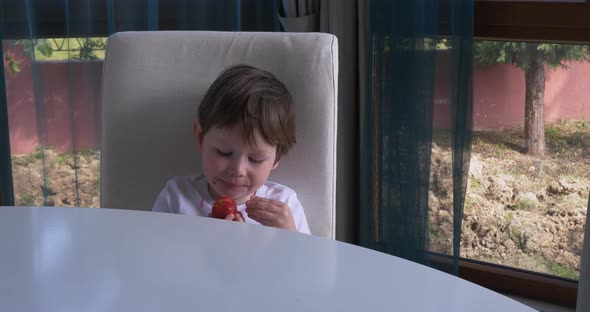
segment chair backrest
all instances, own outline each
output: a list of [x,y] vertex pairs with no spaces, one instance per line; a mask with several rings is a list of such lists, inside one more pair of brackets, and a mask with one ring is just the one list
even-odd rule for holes
[[297,143],[272,174],[270,180],[287,185],[296,191],[305,210],[312,234],[330,238],[335,237],[336,147],[338,54],[336,37],[330,34],[316,33],[280,33],[189,31],[154,31],[150,32],[120,32],[109,37],[103,71],[102,102],[102,136],[101,207],[150,210],[158,194],[170,177],[197,174],[201,172],[200,161],[192,131],[192,125],[198,105],[210,84],[224,68],[234,64],[247,64],[270,71],[288,87],[294,97],[295,105]]

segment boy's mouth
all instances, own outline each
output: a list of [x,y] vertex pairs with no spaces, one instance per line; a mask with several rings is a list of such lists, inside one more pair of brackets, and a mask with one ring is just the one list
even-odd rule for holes
[[228,187],[232,188],[243,187],[247,187],[247,185],[243,183],[241,183],[234,181],[228,181],[221,179],[218,180],[220,181]]

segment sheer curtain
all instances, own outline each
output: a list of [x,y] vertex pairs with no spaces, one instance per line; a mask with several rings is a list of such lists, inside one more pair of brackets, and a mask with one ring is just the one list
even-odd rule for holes
[[0,7],[0,30],[2,37],[2,57],[4,62],[0,92],[0,197],[2,205],[26,205],[99,207],[100,129],[100,99],[102,63],[107,35],[121,31],[166,30],[272,31],[281,31],[277,15],[277,2],[272,0],[174,0],[168,1],[146,0],[107,1],[84,0],[66,0],[44,1],[23,0],[6,2]]
[[[365,66],[363,102],[361,106],[360,179],[360,244],[365,246],[421,263],[428,263],[428,253],[433,250],[431,236],[442,217],[452,228],[452,237],[446,237],[441,248],[433,251],[445,253],[453,258],[456,273],[458,263],[462,216],[469,162],[472,128],[472,67],[473,1],[452,0],[448,1],[425,0],[421,1],[397,1],[375,0],[369,2],[367,9],[368,23],[366,33],[364,61]],[[446,197],[447,203],[444,213],[438,213],[431,208],[437,190]]]
[[[390,1],[384,0],[335,2],[318,0],[282,0],[279,6],[280,20],[287,31],[324,31],[338,35],[341,54],[339,85],[339,125],[346,125],[347,130],[339,130],[338,151],[339,183],[337,220],[340,239],[355,241],[356,231],[361,245],[423,263],[427,263],[427,254],[431,251],[448,255],[454,259],[455,269],[458,262],[463,202],[465,197],[471,139],[472,76],[471,55],[473,20],[473,4],[469,1]],[[357,168],[360,181],[353,182],[346,173],[346,168]],[[433,205],[432,201],[441,199],[440,205]]]
[[[14,203],[14,199],[12,183],[12,169],[10,155],[10,144],[8,130],[8,115],[6,99],[6,91],[5,84],[1,82],[0,87],[0,205],[11,205]],[[0,77],[5,77],[4,65],[0,70]],[[4,61],[4,54],[1,48],[0,51],[0,56]]]

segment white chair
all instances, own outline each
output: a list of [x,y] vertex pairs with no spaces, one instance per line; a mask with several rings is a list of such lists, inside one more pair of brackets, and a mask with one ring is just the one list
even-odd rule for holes
[[288,87],[294,97],[297,128],[297,144],[281,162],[280,167],[271,174],[270,180],[285,184],[296,191],[305,210],[312,234],[333,239],[335,235],[336,152],[338,56],[337,38],[331,34],[313,33],[281,33],[178,31],[155,31],[151,32],[120,32],[109,37],[103,72],[102,101],[102,138],[101,207],[150,210],[156,198],[168,179],[174,176],[197,174],[201,173],[200,162],[192,132],[192,124],[198,105],[206,90],[221,70],[232,64],[249,64],[272,72]]

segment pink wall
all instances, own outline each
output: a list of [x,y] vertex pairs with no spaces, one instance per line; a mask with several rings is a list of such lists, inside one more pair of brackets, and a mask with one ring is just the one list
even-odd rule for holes
[[[525,83],[523,71],[509,66],[496,66],[487,70],[475,70],[474,75],[474,124],[475,128],[488,129],[508,127],[524,124]],[[545,112],[545,121],[551,121],[569,119],[586,120],[590,119],[590,62],[580,63],[568,63],[569,69],[561,69],[553,70],[546,67]]]
[[[6,76],[9,129],[11,146],[11,153],[15,155],[29,153],[42,143],[59,151],[71,151],[75,141],[78,150],[100,147],[100,92],[102,69],[102,62],[98,61],[86,62],[39,62],[34,70],[30,61],[21,53],[12,52],[11,56],[21,61],[20,72],[14,73],[5,70]],[[38,93],[39,103],[35,103],[35,90],[33,78],[33,70],[37,71],[38,77]],[[44,137],[40,138],[39,131],[42,126]],[[71,137],[74,132],[76,137]]]
[[[41,125],[45,127],[43,139],[44,144],[62,152],[71,150],[75,141],[78,150],[100,147],[100,94],[102,62],[42,62],[37,65],[40,100],[36,105],[31,62],[22,53],[5,44],[4,49],[11,57],[21,61],[21,73],[6,72],[9,126],[12,155],[29,153],[37,146],[41,144],[37,119],[41,115]],[[475,67],[474,76],[474,128],[479,129],[494,129],[522,125],[524,118],[524,72],[507,65],[497,65],[485,70]],[[590,120],[590,63],[571,63],[569,69],[546,70],[545,113],[546,120],[575,119]],[[450,123],[450,102],[449,97],[450,63],[443,55],[437,64],[437,70],[434,111],[434,125],[438,128],[447,128]],[[72,138],[72,128],[76,129],[76,138]],[[42,111],[36,111],[38,103]]]
[[[525,90],[524,71],[508,65],[499,64],[487,69],[474,67],[473,85],[474,91],[474,112],[473,116],[474,128],[479,129],[497,129],[522,125],[524,121]],[[553,70],[546,67],[545,112],[545,121],[555,121],[565,119],[590,120],[590,62],[581,63],[576,62],[568,64],[568,69],[561,69]],[[434,116],[434,127],[445,128],[449,126],[450,114],[449,87],[450,75],[449,62],[437,62],[437,83]]]

